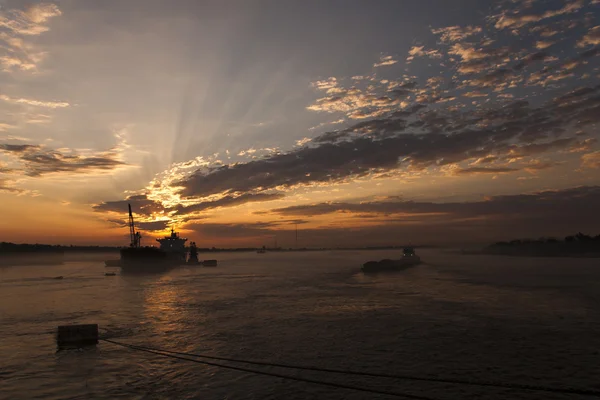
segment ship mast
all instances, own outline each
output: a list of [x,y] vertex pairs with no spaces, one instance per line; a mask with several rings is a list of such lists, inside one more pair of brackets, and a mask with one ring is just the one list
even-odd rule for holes
[[129,212],[129,221],[130,235],[130,239],[131,241],[130,246],[135,248],[140,247],[141,243],[141,237],[140,233],[135,231],[134,219],[133,216],[131,206],[132,205],[128,204]]

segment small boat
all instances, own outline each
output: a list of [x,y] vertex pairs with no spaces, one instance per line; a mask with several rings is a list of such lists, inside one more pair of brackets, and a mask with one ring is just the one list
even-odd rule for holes
[[54,279],[60,279],[58,280],[65,278],[62,276],[58,276],[53,278]]
[[261,249],[257,250],[257,253],[262,254],[266,253],[266,248],[264,245]]
[[198,254],[197,247],[195,242],[191,242],[190,245],[189,255],[187,261],[186,260],[186,265],[199,265],[203,264],[198,260]]
[[204,260],[202,261],[202,265],[205,267],[216,267],[217,265],[217,260],[211,259],[213,260]]
[[420,264],[421,260],[412,247],[408,247],[403,249],[403,258],[396,260],[389,259],[385,259],[378,261],[370,261],[364,264],[361,268],[363,272],[367,273],[371,272],[394,271],[399,271]]
[[108,272],[104,274],[106,275],[104,276],[116,276],[116,273],[114,272]]

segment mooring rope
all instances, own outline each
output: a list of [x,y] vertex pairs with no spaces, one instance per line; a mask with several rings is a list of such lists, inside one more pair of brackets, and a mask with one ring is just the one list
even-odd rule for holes
[[[256,361],[181,352],[167,350],[144,346],[127,344],[109,339],[100,339],[106,342],[136,350],[144,351],[167,356],[179,356],[192,357],[262,366],[276,367],[309,371],[382,378],[443,383],[520,390],[556,393],[561,394],[572,394],[584,396],[591,396],[600,398],[600,391],[589,389],[548,387],[528,384],[508,383],[489,381],[481,381],[461,379],[425,377],[410,375],[391,374],[349,370],[304,366],[262,361]],[[298,380],[298,378],[277,374],[272,374],[259,371],[213,363],[180,357],[185,360],[232,369]],[[423,397],[396,393],[375,391],[375,393],[392,395],[418,399]],[[358,390],[369,391],[362,388],[342,386],[346,388]],[[313,383],[319,383],[322,381],[305,380],[301,377],[302,381]],[[336,387],[341,387],[337,384],[331,384]]]
[[325,381],[298,377],[268,372],[241,367],[232,366],[194,359],[188,358],[174,354],[170,354],[159,349],[152,349],[118,342],[107,339],[99,339],[106,342],[125,347],[134,350],[141,351],[167,357],[201,364],[223,368],[245,372],[280,378],[301,382],[322,385],[336,388],[347,389],[371,393],[417,400],[438,400],[431,397],[374,389]]

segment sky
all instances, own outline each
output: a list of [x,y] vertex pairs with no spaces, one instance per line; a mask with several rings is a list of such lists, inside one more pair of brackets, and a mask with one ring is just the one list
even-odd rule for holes
[[285,246],[299,247],[485,243],[499,240],[561,236],[577,232],[600,233],[600,81],[600,0],[433,0],[413,1],[303,0],[177,0],[63,0],[55,2],[0,0],[0,241],[61,244],[128,245],[127,204],[131,204],[145,245],[173,228],[202,247]]

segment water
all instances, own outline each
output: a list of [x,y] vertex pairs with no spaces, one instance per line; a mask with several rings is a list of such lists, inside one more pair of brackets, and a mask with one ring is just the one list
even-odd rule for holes
[[[183,267],[163,275],[105,277],[103,262],[91,258],[55,267],[0,267],[0,398],[5,399],[350,399],[390,398],[318,386],[161,358],[120,348],[105,342],[84,350],[55,351],[54,331],[61,324],[98,323],[104,335],[123,342],[231,357],[386,372],[600,389],[600,264],[595,259],[545,259],[458,255],[425,249],[419,253],[427,264],[395,274],[363,276],[358,267],[366,260],[399,256],[395,251],[374,252],[347,251],[331,252],[218,254],[219,268]],[[400,382],[302,372],[302,376],[431,396],[440,399],[566,399],[572,396],[416,382]],[[267,369],[273,372],[301,374],[293,371]],[[63,274],[64,280],[50,279]]]

